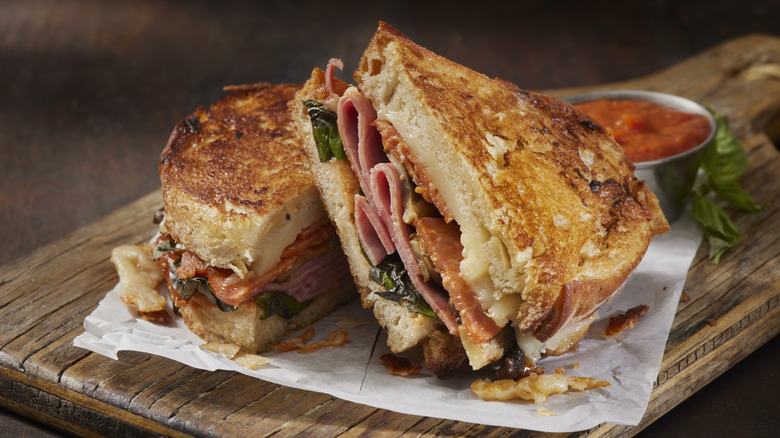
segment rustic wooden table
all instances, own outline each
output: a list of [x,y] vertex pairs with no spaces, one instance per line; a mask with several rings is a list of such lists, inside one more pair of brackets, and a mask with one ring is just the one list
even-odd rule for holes
[[[780,1],[585,2],[564,1],[512,6],[496,2],[390,2],[368,8],[357,2],[267,2],[260,6],[234,2],[106,2],[38,0],[0,3],[0,267],[0,362],[0,435],[83,434],[209,432],[175,421],[141,415],[138,406],[181,379],[145,378],[138,373],[179,373],[209,384],[252,384],[281,395],[302,393],[233,377],[227,373],[203,373],[139,354],[126,354],[116,362],[68,346],[83,320],[114,280],[106,255],[93,252],[116,242],[141,238],[152,226],[117,222],[117,218],[142,221],[155,203],[155,195],[135,201],[158,188],[157,158],[174,124],[201,104],[212,104],[226,84],[303,81],[312,67],[338,55],[352,69],[381,18],[433,50],[487,74],[507,79],[525,88],[563,94],[562,88],[586,87],[644,77],[631,85],[661,89],[696,98],[732,116],[751,153],[750,189],[762,200],[773,200],[776,207],[757,216],[737,215],[748,244],[723,262],[721,271],[707,263],[703,247],[688,278],[693,304],[681,307],[662,371],[677,391],[660,391],[640,428],[603,428],[593,433],[657,436],[773,436],[780,427],[780,342],[777,338],[778,265],[778,158],[769,140],[780,139],[780,74],[775,70],[780,62],[780,41],[757,37],[721,47],[717,44],[754,33],[780,36]],[[384,433],[501,434],[512,431],[388,413],[318,396],[334,416],[340,407],[352,412],[326,424],[310,416],[308,433],[327,435],[365,431],[382,424]],[[708,316],[722,317],[716,345],[700,323]],[[93,283],[86,295],[68,288],[68,269],[82,284],[88,277]],[[94,266],[54,264],[53,255],[62,253],[74,260],[93,260]],[[111,381],[137,388],[131,402]],[[651,76],[706,50],[707,54],[658,76]],[[134,206],[99,223],[102,217],[130,203]],[[72,389],[78,374],[84,392]],[[760,78],[741,83],[748,71]],[[742,105],[741,93],[751,96],[750,105]],[[702,299],[711,288],[716,301]],[[280,433],[289,435],[300,429],[286,427]],[[51,278],[55,266],[65,278]],[[700,358],[694,339],[703,345]],[[707,344],[717,351],[707,357]]]

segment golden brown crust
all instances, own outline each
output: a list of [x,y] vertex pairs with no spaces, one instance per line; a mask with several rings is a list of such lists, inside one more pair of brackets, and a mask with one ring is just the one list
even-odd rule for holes
[[[159,166],[165,210],[164,231],[210,267],[229,268],[246,280],[274,274],[282,257],[298,257],[303,245],[315,243],[312,254],[324,243],[311,236],[295,244],[300,231],[328,234],[313,224],[326,219],[300,140],[295,133],[287,104],[302,86],[261,83],[226,87],[227,94],[210,107],[208,112],[202,107],[176,126],[161,156]],[[198,293],[184,301],[171,289],[171,294],[187,327],[205,341],[237,344],[251,352],[264,351],[281,340],[291,329],[312,324],[354,297],[354,290],[347,284],[324,291],[299,314],[289,319],[276,315],[267,317],[253,299],[242,301],[234,312],[224,312]],[[164,256],[158,263],[167,271],[173,259]]]
[[525,333],[534,333],[543,341],[560,329],[591,314],[600,304],[616,293],[642,258],[652,237],[669,229],[654,194],[633,173],[633,167],[608,133],[583,113],[558,100],[520,88],[503,80],[493,79],[448,60],[416,44],[385,23],[381,23],[353,76],[377,110],[380,120],[389,120],[402,135],[417,134],[418,144],[410,144],[412,154],[436,156],[436,160],[416,164],[424,168],[439,167],[447,181],[436,181],[433,172],[427,172],[441,191],[445,183],[457,187],[448,194],[441,192],[461,229],[483,229],[498,249],[495,256],[483,258],[499,296],[520,293],[524,302],[510,319]]
[[213,266],[229,268],[243,275],[250,266],[260,275],[278,263],[279,252],[292,241],[300,229],[325,216],[300,142],[295,134],[287,104],[301,85],[285,85],[260,84],[226,87],[229,92],[206,111],[203,107],[177,125],[160,157],[159,168],[165,212],[164,229],[176,240]]
[[201,106],[194,114],[178,124],[161,155],[159,169],[164,187],[185,192],[202,203],[221,205],[227,202],[248,207],[259,215],[267,214],[276,206],[312,184],[303,151],[292,130],[287,103],[299,89],[299,85],[275,85],[261,84],[226,87],[231,92],[211,106],[208,113]]

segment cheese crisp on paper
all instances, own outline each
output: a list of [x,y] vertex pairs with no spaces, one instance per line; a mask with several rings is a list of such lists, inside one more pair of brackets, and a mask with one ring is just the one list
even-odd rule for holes
[[[188,331],[179,318],[164,326],[140,319],[121,301],[119,285],[107,294],[93,313],[84,320],[85,333],[76,338],[75,345],[115,359],[119,350],[130,350],[163,356],[203,370],[231,370],[281,385],[329,394],[345,400],[403,413],[484,424],[550,432],[569,432],[589,429],[603,423],[637,425],[644,415],[653,385],[658,373],[665,345],[683,287],[687,272],[701,241],[701,231],[689,213],[672,225],[671,231],[653,241],[643,261],[629,279],[623,292],[599,310],[600,319],[594,323],[577,352],[541,359],[538,364],[550,373],[561,366],[568,376],[586,377],[608,382],[611,386],[551,395],[542,406],[529,401],[484,401],[474,394],[469,386],[476,380],[494,377],[488,373],[457,373],[440,379],[424,369],[413,378],[390,375],[379,357],[389,352],[384,339],[370,312],[363,310],[356,300],[314,325],[316,336],[309,342],[324,341],[331,332],[348,332],[349,340],[338,348],[325,348],[309,354],[274,351],[261,355],[270,361],[253,369],[247,368],[221,355],[198,347],[204,342]],[[613,338],[605,339],[601,337],[610,317],[639,305],[647,305],[649,309],[636,325]],[[413,363],[421,364],[421,357],[409,356]]]

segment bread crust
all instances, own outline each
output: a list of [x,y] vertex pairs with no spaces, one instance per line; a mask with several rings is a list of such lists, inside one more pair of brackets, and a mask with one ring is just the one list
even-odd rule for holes
[[616,293],[642,258],[652,238],[670,229],[654,194],[633,173],[634,168],[612,137],[587,115],[558,100],[520,88],[503,80],[493,79],[444,58],[416,44],[387,24],[381,22],[353,77],[377,110],[378,119],[390,122],[405,139],[416,138],[408,143],[412,154],[421,160],[414,165],[424,169],[461,228],[466,255],[461,270],[474,283],[489,277],[488,287],[483,280],[480,299],[485,309],[493,309],[501,299],[519,295],[522,299],[515,312],[505,318],[543,342],[562,328],[589,316],[597,307]]
[[[260,276],[278,264],[282,253],[304,228],[325,219],[325,213],[301,143],[295,133],[287,104],[302,85],[261,83],[226,87],[227,94],[210,107],[208,112],[202,107],[175,127],[160,158],[159,167],[166,218],[161,229],[187,250],[193,252],[210,266],[232,269],[241,277],[250,269]],[[288,319],[275,315],[267,317],[253,299],[243,302],[233,311],[222,311],[198,292],[186,300],[175,300],[185,324],[194,333],[208,342],[226,342],[240,345],[250,352],[263,352],[279,342],[292,330],[310,325],[356,296],[342,263],[345,283],[323,291],[300,314]]]
[[165,211],[165,229],[175,239],[213,266],[231,268],[240,273],[252,264],[259,274],[275,265],[283,248],[294,240],[300,229],[325,216],[301,145],[293,131],[287,103],[299,89],[301,85],[260,83],[252,85],[227,87],[228,93],[211,106],[208,112],[202,107],[175,127],[160,157],[159,167]]

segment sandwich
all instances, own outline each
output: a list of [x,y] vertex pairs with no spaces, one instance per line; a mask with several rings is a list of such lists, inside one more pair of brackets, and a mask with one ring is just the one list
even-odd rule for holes
[[370,309],[387,334],[388,348],[397,353],[422,346],[426,366],[440,376],[467,364],[475,370],[491,365],[501,374],[515,378],[528,373],[543,354],[559,355],[575,349],[596,317],[598,307],[620,291],[654,236],[670,229],[654,195],[634,174],[633,167],[612,137],[588,116],[563,102],[475,72],[415,44],[391,26],[381,21],[354,74],[354,87],[332,76],[340,61],[331,61],[325,71],[317,69],[289,105],[328,213],[335,226],[364,306]]
[[154,257],[167,284],[174,307],[190,330],[207,342],[236,344],[249,353],[262,352],[279,343],[291,330],[309,325],[356,296],[348,267],[332,225],[324,210],[300,141],[294,132],[287,104],[301,86],[261,84],[226,87],[227,94],[206,110],[202,107],[175,127],[160,157],[159,164],[164,210],[154,251]]

